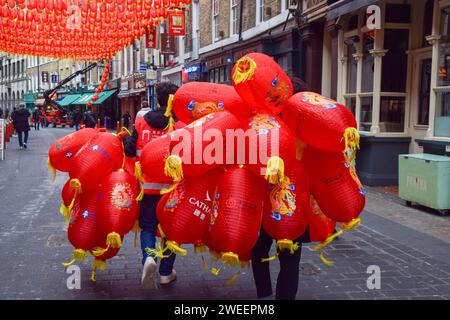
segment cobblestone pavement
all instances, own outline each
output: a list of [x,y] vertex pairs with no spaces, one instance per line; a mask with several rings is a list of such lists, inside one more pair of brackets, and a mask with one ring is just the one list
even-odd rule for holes
[[[0,266],[0,299],[255,299],[255,289],[250,269],[245,269],[232,286],[225,286],[235,270],[226,270],[217,277],[201,270],[201,258],[190,250],[188,255],[178,257],[175,265],[178,275],[178,281],[170,286],[155,290],[142,290],[139,283],[141,269],[139,251],[133,247],[133,235],[127,235],[123,249],[118,256],[109,261],[107,271],[97,272],[97,280],[94,284],[90,280],[89,260],[82,265],[81,290],[68,290],[66,284],[67,275],[61,263],[70,260],[72,249],[67,240],[64,220],[58,213],[61,188],[66,178],[65,174],[58,174],[56,181],[52,184],[52,177],[46,166],[46,153],[51,142],[58,137],[68,133],[69,129],[56,128],[30,132],[29,150],[18,150],[16,137],[8,146],[6,160],[0,163],[0,246],[2,254]],[[336,264],[332,267],[325,266],[310,246],[305,246],[300,267],[301,277],[297,299],[450,299],[450,245],[448,229],[450,218],[437,216],[432,213],[406,207],[395,197],[385,195],[374,188],[369,188],[367,209],[362,215],[363,222],[359,228],[342,236],[325,250],[325,256]],[[367,267],[375,264],[381,268],[381,290],[368,290],[366,283],[368,276]],[[273,280],[275,284],[278,267],[278,262],[271,262]]]

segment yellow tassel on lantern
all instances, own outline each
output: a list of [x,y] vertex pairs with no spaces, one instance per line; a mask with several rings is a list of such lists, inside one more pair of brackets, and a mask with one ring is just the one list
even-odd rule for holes
[[231,252],[225,252],[227,253],[223,253],[221,258],[225,264],[228,264],[232,266],[239,266],[240,264],[239,256],[235,253]]
[[122,244],[122,242],[121,238],[119,234],[115,232],[112,232],[107,235],[106,243],[108,247],[109,246],[113,248],[121,248]]
[[172,94],[170,94],[168,98],[168,101],[166,110],[164,114],[165,117],[169,118],[169,120],[168,124],[165,129],[169,131],[167,132],[171,132],[173,131],[173,127],[175,123],[172,113],[173,103],[174,95]]
[[349,148],[353,150],[359,149],[359,145],[360,139],[359,133],[357,129],[353,127],[347,127],[344,132],[343,137],[345,144],[345,150],[348,150]]
[[73,258],[70,262],[66,263],[63,263],[64,266],[67,267],[71,265],[77,260],[84,261],[86,257],[88,252],[82,249],[75,249],[73,252]]
[[47,163],[48,167],[52,173],[53,174],[53,178],[52,181],[54,182],[56,178],[56,170],[53,166],[51,162],[49,157],[48,156]]
[[269,158],[267,162],[267,166],[265,175],[265,179],[271,184],[275,184],[279,182],[283,183],[285,179],[284,168],[284,163],[283,159],[277,156],[273,156]]
[[63,215],[65,218],[66,222],[68,222],[70,213],[69,212],[69,208],[63,203],[61,203],[60,208],[60,210],[59,210],[62,216]]
[[184,249],[180,247],[180,246],[177,242],[168,240],[170,241],[166,241],[166,248],[168,249],[175,254],[186,255],[187,255],[187,250]]
[[135,163],[135,176],[138,181],[139,181],[140,185],[140,192],[136,198],[136,201],[140,201],[143,199],[144,193],[144,184],[142,168],[139,161],[138,161],[136,162]]
[[82,187],[81,183],[78,179],[74,178],[76,179],[71,179],[69,184],[71,188],[73,188],[74,189],[76,194],[81,193],[82,193]]
[[166,159],[165,163],[164,170],[165,175],[168,176],[172,178],[174,182],[178,182],[182,180],[184,175],[183,174],[182,163],[182,159],[177,155],[171,155]]
[[104,260],[96,259],[95,259],[92,264],[91,266],[92,270],[91,275],[91,281],[95,282],[96,281],[95,276],[95,271],[98,269],[104,271],[106,268],[106,263]]
[[295,242],[295,243],[291,240],[285,239],[281,239],[283,240],[278,240],[276,243],[276,248],[281,251],[285,250],[285,249],[289,250],[292,255],[293,253],[299,249],[299,243]]
[[245,82],[252,79],[256,70],[257,66],[256,62],[252,59],[249,57],[243,57],[236,62],[236,67],[234,71],[232,77],[234,85],[235,84],[239,84],[243,82]]

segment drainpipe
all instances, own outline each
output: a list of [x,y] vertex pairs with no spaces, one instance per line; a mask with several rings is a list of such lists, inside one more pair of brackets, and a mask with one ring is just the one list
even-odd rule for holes
[[239,42],[243,40],[242,38],[243,26],[243,11],[244,5],[243,7],[244,0],[240,0],[240,5],[239,25]]

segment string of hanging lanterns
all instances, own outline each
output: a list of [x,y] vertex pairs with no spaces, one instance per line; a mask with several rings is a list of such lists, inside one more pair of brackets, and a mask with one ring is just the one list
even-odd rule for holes
[[65,58],[88,61],[101,60],[108,60],[134,40],[142,37],[148,28],[154,27],[165,20],[170,10],[180,8],[190,4],[191,0],[0,0],[0,51],[13,54],[45,56],[55,58]]

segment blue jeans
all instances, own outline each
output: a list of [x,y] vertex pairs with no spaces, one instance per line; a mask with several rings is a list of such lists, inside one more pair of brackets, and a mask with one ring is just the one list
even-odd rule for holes
[[[26,131],[17,131],[18,135],[19,144],[22,148],[23,144],[23,143],[27,144],[28,138],[28,133],[30,132]],[[22,141],[22,134],[24,134],[24,138]]]
[[[142,263],[143,265],[148,256],[152,256],[156,262],[156,257],[147,253],[145,249],[148,248],[155,248],[156,238],[156,232],[158,224],[156,213],[157,205],[162,196],[158,195],[145,194],[141,202],[140,213],[140,217],[139,221],[141,230],[141,247],[143,256]],[[164,276],[168,276],[172,273],[173,267],[175,261],[176,255],[172,253],[172,255],[169,250],[164,251],[164,255],[170,255],[168,258],[161,259],[159,270],[160,275]]]

